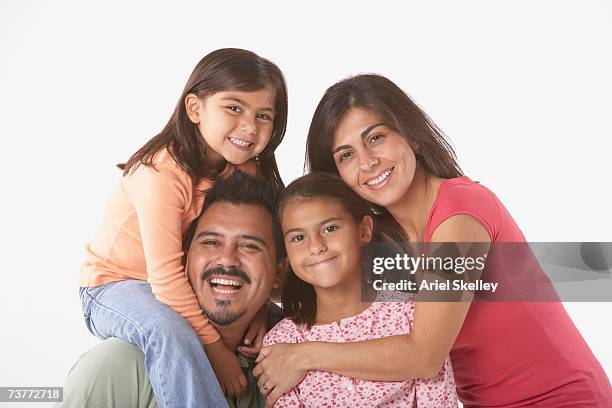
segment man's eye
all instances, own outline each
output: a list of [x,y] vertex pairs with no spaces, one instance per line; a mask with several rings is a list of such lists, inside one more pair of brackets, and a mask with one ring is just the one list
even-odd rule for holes
[[242,112],[242,110],[239,106],[235,105],[229,105],[231,106],[227,106],[226,108],[236,113],[238,113]]
[[258,250],[259,248],[258,246],[252,243],[244,243],[240,246],[246,249],[253,250]]
[[220,245],[219,241],[215,240],[205,240],[200,243],[206,246],[218,246]]
[[262,113],[257,115],[257,118],[266,121],[271,121],[272,119],[272,117],[271,116],[267,114]]
[[335,231],[339,228],[335,225],[329,225],[331,226],[327,226],[324,228],[324,232],[328,232],[330,233]]
[[299,242],[304,240],[305,238],[305,236],[300,234],[301,235],[296,235],[291,238],[291,242]]

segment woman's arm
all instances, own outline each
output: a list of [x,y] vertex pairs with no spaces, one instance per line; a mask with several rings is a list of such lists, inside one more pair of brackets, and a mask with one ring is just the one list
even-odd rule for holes
[[[462,325],[470,305],[470,298],[468,293],[467,300],[454,302],[429,302],[417,301],[411,334],[403,336],[395,336],[373,340],[350,343],[311,342],[294,345],[281,344],[262,349],[259,359],[260,363],[254,372],[257,376],[263,373],[276,387],[268,399],[272,399],[293,386],[292,382],[299,378],[308,370],[322,370],[360,379],[378,381],[397,381],[415,378],[425,378],[437,375],[448,355]],[[468,215],[455,215],[442,222],[436,229],[432,237],[431,242],[492,242],[489,233],[479,221]]]

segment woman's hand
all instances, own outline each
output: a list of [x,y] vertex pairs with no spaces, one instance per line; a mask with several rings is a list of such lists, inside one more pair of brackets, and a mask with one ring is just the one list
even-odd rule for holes
[[267,397],[266,403],[266,407],[273,407],[277,400],[285,393],[302,381],[308,370],[307,366],[308,356],[306,343],[296,344],[289,344],[279,343],[262,349],[256,361],[259,364],[254,368],[253,373],[258,379],[258,386],[262,394]]
[[242,393],[246,388],[247,384],[247,380],[241,367],[238,362],[236,355],[227,348],[221,340],[205,346],[206,353],[221,387],[223,393],[227,396],[236,396]]
[[249,326],[246,334],[243,340],[243,345],[237,347],[237,351],[249,358],[256,358],[258,355],[263,345],[263,339],[267,331],[267,323],[268,305],[265,303],[254,317]]

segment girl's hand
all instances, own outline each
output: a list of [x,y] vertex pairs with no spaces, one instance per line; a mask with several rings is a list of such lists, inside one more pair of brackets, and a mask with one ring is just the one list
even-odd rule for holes
[[214,343],[206,345],[206,353],[219,382],[223,393],[227,396],[237,396],[246,390],[247,380],[235,354],[228,349],[221,340]]
[[307,372],[307,352],[306,343],[298,344],[289,344],[279,343],[262,349],[256,361],[259,364],[254,368],[253,373],[258,379],[258,386],[262,395],[267,396],[266,407],[273,407],[277,400],[284,394],[303,380]]
[[263,345],[263,339],[267,331],[267,323],[268,305],[265,303],[254,317],[249,326],[246,334],[243,340],[243,345],[237,347],[237,351],[249,358],[256,358],[260,351]]

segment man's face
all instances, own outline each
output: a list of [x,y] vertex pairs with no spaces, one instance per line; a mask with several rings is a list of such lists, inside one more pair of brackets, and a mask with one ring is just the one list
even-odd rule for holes
[[237,205],[225,202],[218,202],[210,206],[200,218],[189,251],[187,261],[187,272],[189,281],[203,310],[211,322],[223,326],[233,323],[245,315],[252,317],[268,299],[275,281],[276,267],[276,250],[272,230],[272,217],[266,209],[258,205],[244,204]]

